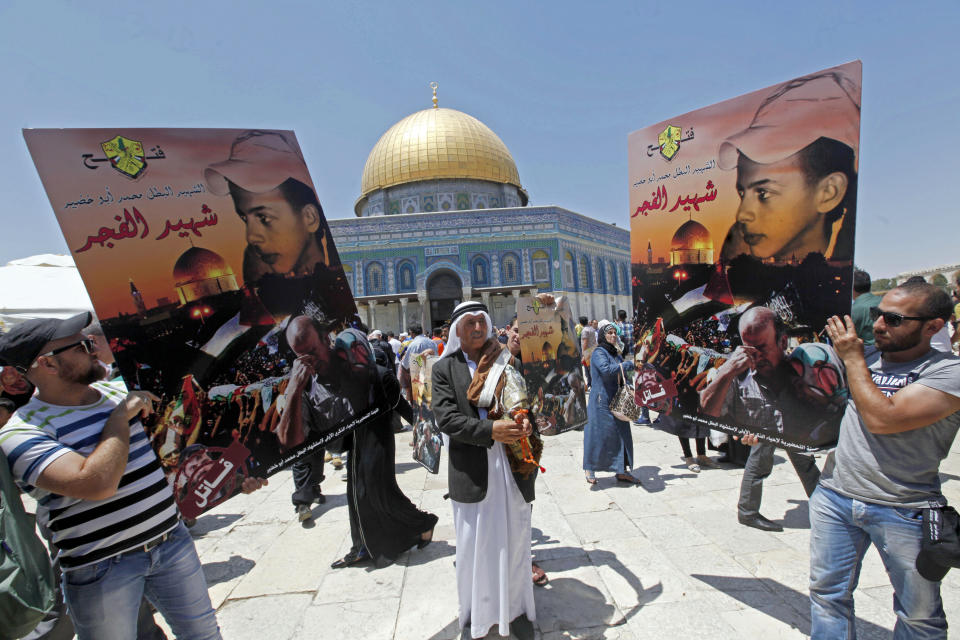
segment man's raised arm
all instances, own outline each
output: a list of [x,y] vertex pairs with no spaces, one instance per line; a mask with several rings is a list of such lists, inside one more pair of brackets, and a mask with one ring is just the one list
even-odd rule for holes
[[99,443],[88,457],[72,451],[57,458],[42,471],[36,482],[37,487],[55,494],[87,500],[103,500],[115,494],[126,467],[129,453],[130,421],[139,415],[144,417],[153,412],[153,402],[160,399],[147,391],[131,391],[124,400],[112,411],[103,428]]

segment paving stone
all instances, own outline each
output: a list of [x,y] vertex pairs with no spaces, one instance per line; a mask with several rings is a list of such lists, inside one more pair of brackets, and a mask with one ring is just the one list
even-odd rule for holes
[[449,638],[459,638],[459,605],[453,556],[430,562],[430,565],[408,566],[404,576],[403,588],[395,626],[395,638],[436,638],[437,640]]
[[596,568],[617,606],[626,614],[651,602],[676,601],[685,600],[693,589],[689,578],[663,557],[647,538],[640,536],[634,538],[605,541],[590,548],[588,554],[591,562]]
[[674,548],[695,546],[709,544],[710,540],[706,537],[686,518],[676,515],[664,515],[660,516],[650,516],[632,519],[637,528],[656,545]]
[[316,592],[325,574],[330,570],[329,565],[336,557],[336,550],[344,536],[350,536],[341,523],[323,522],[310,529],[295,524],[287,527],[252,569],[240,582],[231,594],[232,598],[246,598],[270,594]]
[[581,543],[594,543],[604,540],[635,537],[640,534],[637,526],[617,508],[611,508],[604,511],[567,515],[567,520],[579,539]]
[[743,637],[721,617],[721,612],[717,611],[706,601],[696,595],[677,602],[668,602],[652,603],[639,608],[634,616],[629,619],[628,624],[639,638],[704,638],[728,640],[739,640]]
[[[307,608],[293,637],[300,638],[320,637],[331,638],[353,638],[367,640],[390,640],[394,638],[395,624],[400,601],[400,597],[353,601],[328,604],[315,604]],[[425,635],[415,637],[430,637]]]
[[232,640],[290,640],[301,637],[297,632],[302,618],[312,599],[311,594],[284,594],[228,601],[218,612],[218,619],[223,637]]
[[234,527],[228,535],[216,540],[216,547],[207,551],[200,552],[204,571],[212,604],[215,609],[223,603],[236,587],[256,566],[288,525],[276,523],[271,525],[249,526]]
[[608,626],[594,627],[586,629],[575,629],[556,631],[544,633],[540,636],[541,640],[638,640],[638,638],[629,626],[625,625],[617,626]]
[[369,563],[338,569],[327,569],[320,584],[316,602],[322,604],[349,602],[379,598],[400,598],[406,566],[398,563],[382,568],[377,568]]
[[801,627],[809,627],[796,611],[784,604],[721,612],[719,617],[732,628],[742,638],[762,638],[772,640],[790,640],[808,637],[808,633],[802,632]]

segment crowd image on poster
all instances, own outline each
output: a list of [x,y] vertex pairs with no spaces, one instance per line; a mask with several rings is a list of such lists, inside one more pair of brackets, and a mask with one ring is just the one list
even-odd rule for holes
[[42,129],[24,130],[24,137],[127,387],[152,391],[161,398],[154,416],[145,423],[151,443],[174,487],[182,514],[191,518],[235,494],[245,476],[267,477],[383,410],[374,403],[370,391],[375,364],[349,327],[357,323],[356,308],[325,218],[293,131],[214,129]]
[[795,450],[814,450],[834,445],[847,396],[842,363],[822,336],[824,326],[830,315],[848,313],[851,301],[860,123],[861,65],[857,60],[669,119],[629,135],[630,216],[633,305],[638,358],[637,402],[686,421],[737,434],[757,433],[761,439]]
[[540,297],[521,297],[518,302],[518,325],[523,373],[538,431],[543,435],[555,435],[584,425],[587,420],[585,387],[580,366],[580,350],[568,301],[564,298]]
[[416,420],[413,433],[413,459],[434,475],[438,473],[442,444],[441,433],[436,424],[431,404],[432,400],[432,388],[431,375],[434,364],[439,360],[439,356],[422,353],[410,359],[410,371],[413,400],[411,404]]

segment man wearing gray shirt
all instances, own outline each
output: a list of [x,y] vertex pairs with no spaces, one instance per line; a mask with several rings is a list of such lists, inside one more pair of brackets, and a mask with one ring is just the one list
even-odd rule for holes
[[876,349],[865,351],[851,318],[831,317],[826,330],[844,363],[851,397],[842,420],[837,448],[828,457],[819,484],[810,501],[811,541],[810,551],[811,639],[854,638],[854,592],[864,554],[871,542],[877,547],[894,588],[895,638],[947,638],[947,623],[940,596],[940,583],[925,580],[914,567],[922,544],[922,508],[946,504],[940,489],[939,464],[946,457],[960,425],[960,357],[930,349],[930,342],[952,313],[949,297],[939,288],[926,283],[907,283],[891,290],[872,311]]

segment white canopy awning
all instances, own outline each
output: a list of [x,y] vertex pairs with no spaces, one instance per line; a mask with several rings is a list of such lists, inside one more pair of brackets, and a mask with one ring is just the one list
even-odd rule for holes
[[0,325],[5,330],[27,319],[49,317],[64,318],[85,311],[92,311],[93,307],[77,269],[71,256],[48,254],[42,254],[12,261],[0,267]]

